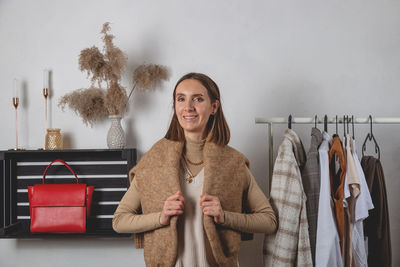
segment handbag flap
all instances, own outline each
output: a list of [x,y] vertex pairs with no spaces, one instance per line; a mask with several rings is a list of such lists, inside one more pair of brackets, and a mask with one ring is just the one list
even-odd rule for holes
[[52,206],[85,206],[86,188],[86,184],[35,184],[32,188],[29,201],[31,207]]

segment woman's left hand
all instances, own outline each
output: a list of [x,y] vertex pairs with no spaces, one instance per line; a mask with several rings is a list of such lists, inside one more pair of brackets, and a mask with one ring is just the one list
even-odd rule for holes
[[203,214],[214,217],[214,221],[219,224],[223,224],[225,220],[224,216],[224,212],[221,206],[219,198],[215,196],[207,195],[201,195],[200,198],[200,205],[202,209]]

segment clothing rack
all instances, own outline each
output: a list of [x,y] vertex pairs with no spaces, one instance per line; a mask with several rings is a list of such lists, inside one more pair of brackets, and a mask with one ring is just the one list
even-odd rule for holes
[[[273,162],[274,158],[273,151],[273,124],[288,124],[289,117],[283,118],[285,117],[261,118],[258,117],[254,119],[256,124],[266,124],[268,131],[269,157],[269,175],[268,184],[269,186],[268,191],[269,191],[272,178],[273,170]],[[317,121],[314,117],[291,117],[291,124],[324,124],[324,117],[317,117]],[[382,117],[380,118],[372,118],[372,124],[400,124],[400,117]],[[349,116],[350,121],[346,121],[346,123],[363,124],[367,124],[371,123],[370,118],[359,118],[353,117],[354,122],[351,121],[352,116]],[[327,120],[327,124],[340,124],[344,122],[344,116],[336,116]]]

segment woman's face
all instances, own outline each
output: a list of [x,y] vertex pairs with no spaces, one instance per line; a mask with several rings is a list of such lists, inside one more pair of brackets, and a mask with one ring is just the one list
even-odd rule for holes
[[213,114],[217,111],[219,104],[218,100],[213,103],[212,104],[206,88],[198,81],[193,79],[187,79],[180,82],[175,91],[175,110],[179,123],[183,129],[185,134],[185,137],[194,140],[200,140],[205,138],[205,132],[207,123],[211,114]]

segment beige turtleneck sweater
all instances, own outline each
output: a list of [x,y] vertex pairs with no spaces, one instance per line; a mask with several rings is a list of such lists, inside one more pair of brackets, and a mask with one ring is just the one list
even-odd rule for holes
[[[271,233],[275,231],[277,223],[275,214],[269,202],[257,184],[249,169],[247,179],[248,183],[247,206],[251,213],[247,214],[225,211],[225,222],[221,225],[238,231],[256,233]],[[132,183],[128,190],[125,194],[115,212],[113,222],[113,228],[120,233],[139,233],[156,229],[163,226],[159,223],[160,212],[145,214],[139,214],[140,208],[140,193],[138,189],[134,178]],[[203,158],[202,154],[205,141],[196,142],[196,141],[187,140],[185,146],[186,157],[193,162],[200,162]],[[196,166],[189,164],[187,165],[194,176],[198,174],[204,166],[202,165]]]

